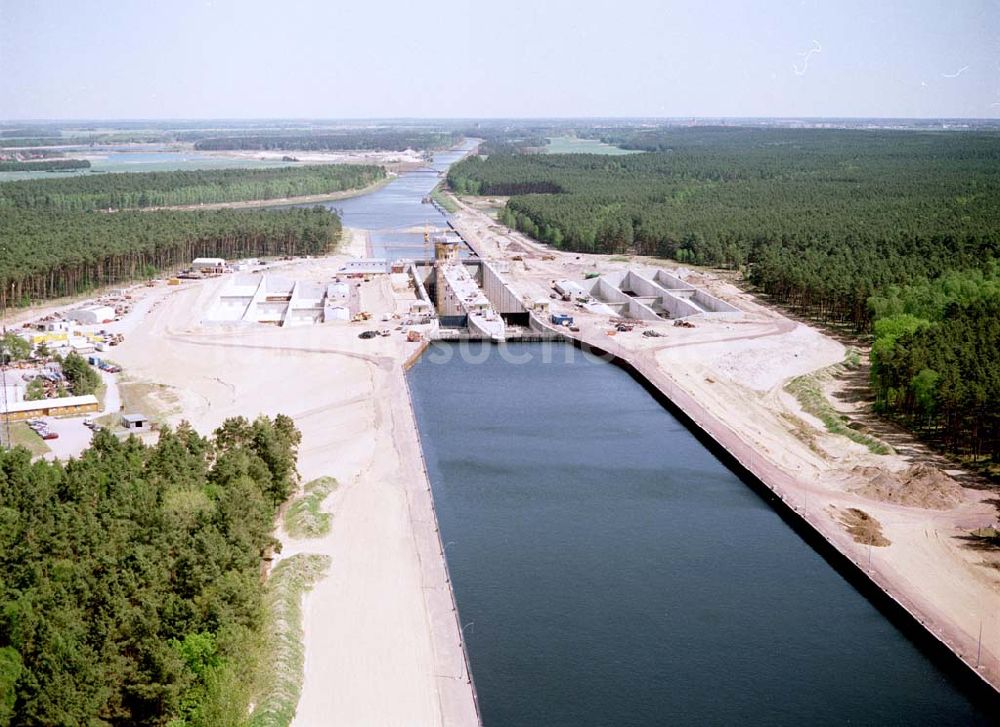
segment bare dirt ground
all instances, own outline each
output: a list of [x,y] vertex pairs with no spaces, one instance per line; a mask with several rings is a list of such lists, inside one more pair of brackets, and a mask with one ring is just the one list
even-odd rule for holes
[[[695,316],[693,328],[674,327],[669,321],[651,323],[624,334],[612,330],[607,317],[588,313],[572,303],[550,300],[553,311],[571,313],[581,331],[571,335],[627,360],[800,514],[829,542],[861,566],[882,589],[895,598],[996,688],[1000,685],[1000,554],[970,546],[969,531],[998,522],[993,492],[964,487],[921,456],[921,447],[900,448],[893,454],[879,455],[842,435],[832,434],[783,389],[790,379],[842,362],[846,346],[815,328],[785,316],[709,272],[680,270],[681,275],[744,311],[737,320]],[[474,207],[466,204],[453,222],[484,257],[496,259],[513,287],[526,301],[549,297],[552,282],[561,278],[582,279],[585,273],[654,265],[674,268],[675,264],[647,259],[559,253],[496,224],[481,201]],[[876,537],[888,543],[869,552],[867,537]],[[641,336],[648,327],[662,335],[653,339]],[[832,382],[827,393],[835,396],[838,385]]]
[[416,169],[426,165],[422,154],[414,150],[407,150],[400,152],[378,151],[332,151],[286,150],[271,151],[267,150],[233,150],[225,151],[206,152],[210,156],[226,158],[280,161],[288,155],[305,164],[364,164],[382,166],[395,172]]

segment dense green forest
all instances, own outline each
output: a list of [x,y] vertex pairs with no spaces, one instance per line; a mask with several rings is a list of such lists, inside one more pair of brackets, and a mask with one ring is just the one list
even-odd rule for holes
[[159,270],[182,265],[201,255],[233,258],[262,255],[322,255],[340,240],[340,218],[322,207],[276,211],[249,210],[120,212],[111,214],[92,212],[68,212],[39,209],[17,210],[0,208],[0,305],[9,305],[80,293],[94,287],[128,281],[155,274]]
[[233,135],[201,139],[195,142],[195,149],[202,150],[371,150],[402,151],[406,149],[429,150],[448,148],[459,142],[461,137],[457,134],[438,132],[423,132],[399,130],[353,130],[340,132],[325,132],[309,134],[297,133],[274,133],[247,135]]
[[82,135],[61,136],[55,135],[47,135],[32,137],[4,138],[0,139],[0,148],[15,148],[65,146],[91,146],[95,145],[152,143],[163,141],[163,135],[159,133],[142,133],[108,132]]
[[480,155],[509,154],[516,154],[525,153],[543,148],[549,144],[549,140],[547,136],[552,131],[546,128],[513,126],[483,126],[469,128],[463,131],[464,136],[483,140],[479,148]]
[[449,185],[459,193],[510,196],[500,220],[542,241],[571,251],[654,254],[685,262],[742,269],[752,285],[788,307],[829,322],[877,333],[872,381],[883,410],[942,440],[952,452],[1000,459],[995,412],[1000,411],[997,369],[996,259],[1000,258],[1000,134],[845,130],[700,128],[688,129],[622,130],[595,135],[607,143],[655,152],[615,157],[588,155],[502,155],[464,160],[449,172]]
[[950,450],[968,454],[975,460],[987,456],[1000,461],[1000,264],[995,260],[986,262],[981,269],[948,272],[935,279],[907,286],[892,286],[869,301],[875,315],[875,340],[872,350],[872,382],[879,410],[901,419],[911,427],[943,443]]
[[91,168],[90,160],[68,159],[48,159],[44,160],[20,161],[16,160],[0,160],[0,172],[35,171],[64,171]]
[[313,165],[256,169],[227,169],[132,173],[119,173],[17,181],[0,183],[0,208],[71,210],[120,209],[202,204],[251,200],[279,199],[296,196],[324,194],[362,188],[386,177],[383,167],[367,165]]
[[163,431],[156,446],[147,446],[134,437],[122,442],[106,431],[97,433],[91,447],[70,463],[35,461],[24,448],[0,452],[0,724],[24,727],[71,725],[218,727],[243,725],[248,720],[261,653],[264,585],[261,578],[262,557],[271,544],[275,513],[296,486],[295,459],[300,436],[289,417],[274,418],[227,420],[212,438],[203,438],[184,424],[176,431]]
[[11,128],[4,128],[0,129],[0,137],[5,138],[17,138],[34,137],[38,138],[45,137],[61,137],[61,130],[57,127],[41,125],[39,126],[23,126]]

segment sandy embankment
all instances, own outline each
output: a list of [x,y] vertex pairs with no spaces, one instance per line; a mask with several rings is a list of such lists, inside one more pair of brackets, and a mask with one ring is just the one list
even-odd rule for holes
[[[870,486],[873,471],[903,483],[920,469],[920,455],[878,455],[840,435],[828,433],[820,421],[804,411],[784,387],[791,379],[843,361],[845,350],[839,342],[757,303],[752,297],[708,274],[694,274],[691,279],[745,311],[740,320],[695,319],[695,329],[677,328],[667,322],[651,324],[663,337],[643,338],[642,329],[609,337],[608,319],[580,311],[570,303],[552,302],[553,309],[573,313],[580,328],[579,339],[630,361],[636,369],[797,512],[831,545],[858,565],[884,592],[901,604],[933,634],[995,688],[1000,688],[1000,555],[970,548],[966,539],[972,530],[998,521],[993,492],[952,486],[943,499],[939,491],[929,491],[916,498],[923,508],[865,496],[885,492],[887,488]],[[499,226],[479,209],[466,205],[453,221],[483,256],[508,261],[510,286],[526,300],[547,298],[554,280],[567,277],[580,280],[586,271],[624,268],[631,263],[599,256],[558,253]],[[875,520],[890,545],[870,548],[848,534],[843,513],[854,507]],[[636,259],[631,264],[652,264],[656,261]],[[511,261],[514,253],[524,261]]]
[[[151,307],[143,322],[115,353],[132,377],[174,386],[182,402],[180,415],[206,434],[229,416],[285,413],[293,417],[303,436],[298,465],[304,480],[331,474],[340,484],[323,507],[334,515],[330,533],[321,539],[298,541],[281,534],[284,557],[299,552],[325,553],[333,560],[328,574],[305,599],[306,660],[303,693],[295,721],[296,725],[472,725],[477,719],[442,557],[431,502],[401,365],[417,344],[407,344],[400,334],[368,341],[356,338],[363,326],[341,323],[292,328],[200,324],[200,314],[217,294],[225,279],[158,288],[159,304]],[[324,258],[289,263],[286,273],[304,279],[329,280],[342,259]],[[377,314],[394,306],[388,282],[383,278],[360,291],[363,305]],[[364,242],[364,234],[349,233],[349,250]]]
[[409,149],[401,152],[371,151],[323,151],[301,150],[225,150],[204,152],[206,156],[246,160],[282,161],[288,156],[294,157],[299,164],[357,164],[382,166],[395,172],[418,169],[428,165],[421,152]]

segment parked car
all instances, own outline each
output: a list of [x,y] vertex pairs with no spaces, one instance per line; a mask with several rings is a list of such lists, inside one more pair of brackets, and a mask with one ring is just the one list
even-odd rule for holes
[[53,440],[59,438],[59,434],[55,432],[50,431],[46,431],[42,436],[42,440]]

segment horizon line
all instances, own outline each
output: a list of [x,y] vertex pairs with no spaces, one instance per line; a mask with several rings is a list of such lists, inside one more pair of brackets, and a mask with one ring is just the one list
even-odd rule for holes
[[593,115],[589,116],[345,116],[341,117],[305,116],[217,116],[195,117],[77,117],[73,118],[43,117],[17,117],[0,119],[0,125],[15,123],[149,122],[270,121],[322,121],[326,122],[339,121],[599,121],[604,120],[627,121],[860,121],[868,120],[887,121],[963,121],[1000,122],[1000,116],[924,116],[860,115],[826,116],[792,115],[762,116],[714,115],[653,116]]

